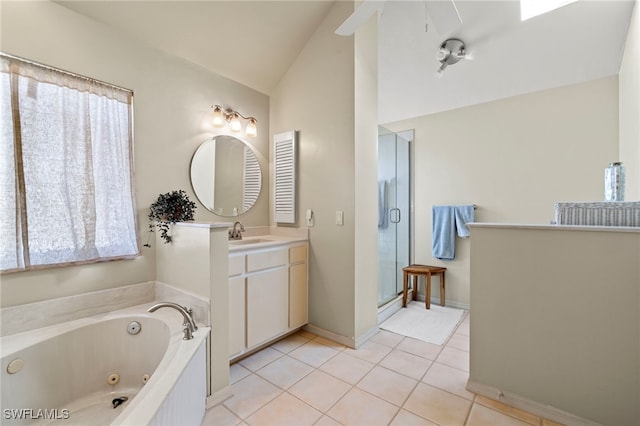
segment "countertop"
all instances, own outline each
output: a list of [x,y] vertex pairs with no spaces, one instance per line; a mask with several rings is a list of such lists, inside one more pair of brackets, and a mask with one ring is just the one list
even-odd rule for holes
[[520,224],[498,223],[483,223],[478,222],[474,223],[469,223],[465,224],[472,229],[475,228],[487,228],[510,229],[546,230],[559,231],[579,231],[602,232],[617,232],[640,233],[640,227],[618,227],[569,225],[537,224]]
[[264,235],[246,237],[241,240],[229,240],[229,252],[231,253],[245,250],[249,250],[261,248],[275,247],[281,245],[300,242],[307,242],[309,238],[300,236],[288,236],[268,234]]

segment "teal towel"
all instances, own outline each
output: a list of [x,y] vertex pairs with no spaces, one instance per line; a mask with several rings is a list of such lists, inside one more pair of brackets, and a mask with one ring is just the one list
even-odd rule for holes
[[470,237],[470,231],[465,225],[474,221],[474,205],[466,205],[462,206],[432,206],[432,257],[443,260],[451,260],[455,259],[455,238],[456,234],[461,237]]

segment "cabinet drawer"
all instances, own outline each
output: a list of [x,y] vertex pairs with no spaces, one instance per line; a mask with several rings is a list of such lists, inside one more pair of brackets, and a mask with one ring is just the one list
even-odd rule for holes
[[242,255],[232,256],[229,257],[229,271],[228,275],[231,276],[242,274],[244,272],[245,262],[245,256],[243,253]]
[[293,247],[289,249],[289,263],[293,264],[294,263],[301,263],[306,262],[307,256],[307,247],[305,246],[299,246],[297,247]]
[[288,249],[279,249],[277,250],[273,250],[256,253],[249,253],[247,256],[247,271],[249,272],[268,268],[286,265],[288,261]]

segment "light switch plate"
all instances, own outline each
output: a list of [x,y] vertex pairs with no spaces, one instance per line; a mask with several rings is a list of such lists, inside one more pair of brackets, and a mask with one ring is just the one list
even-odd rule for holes
[[314,217],[313,212],[311,209],[307,209],[305,217],[306,217],[306,222],[308,227],[313,227],[314,225]]
[[338,210],[336,213],[335,221],[336,225],[341,226],[343,226],[343,211]]

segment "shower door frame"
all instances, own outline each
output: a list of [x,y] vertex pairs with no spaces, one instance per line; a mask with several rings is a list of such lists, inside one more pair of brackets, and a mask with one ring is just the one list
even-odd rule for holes
[[[397,132],[393,132],[380,126],[379,131],[379,138],[388,135],[393,134],[395,138],[394,143],[394,154],[397,155],[398,137],[407,142],[407,153],[408,157],[406,163],[408,169],[406,172],[406,192],[408,199],[403,210],[398,213],[396,204],[392,207],[389,203],[388,215],[389,225],[399,219],[406,224],[406,234],[403,235],[406,240],[403,245],[406,252],[402,259],[398,259],[398,240],[397,235],[395,241],[396,245],[395,254],[395,292],[387,296],[382,293],[381,287],[383,284],[382,262],[386,260],[379,258],[378,275],[378,309],[385,309],[400,300],[400,296],[402,292],[402,267],[410,265],[413,261],[413,244],[412,231],[414,228],[414,213],[413,195],[414,181],[413,168],[414,134],[413,130]],[[381,243],[380,240],[381,236],[379,228],[378,235],[378,250],[380,258]],[[394,159],[395,166],[397,169],[398,160]],[[395,176],[399,176],[396,170]]]

